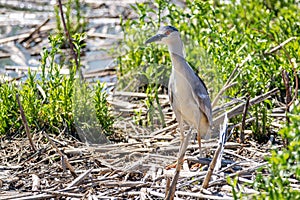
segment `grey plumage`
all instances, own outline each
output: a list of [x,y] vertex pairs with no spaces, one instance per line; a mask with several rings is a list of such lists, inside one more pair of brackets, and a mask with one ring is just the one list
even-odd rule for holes
[[155,42],[165,44],[168,46],[169,51],[172,62],[172,71],[170,76],[168,89],[170,102],[174,112],[180,128],[181,145],[177,162],[176,171],[169,190],[166,199],[172,199],[174,196],[176,184],[178,179],[181,166],[191,135],[191,131],[190,130],[184,138],[183,125],[184,121],[195,128],[197,131],[197,139],[199,147],[200,156],[202,156],[201,147],[201,136],[210,137],[210,128],[212,124],[212,112],[211,103],[207,89],[204,83],[198,75],[193,70],[187,62],[184,55],[183,44],[180,38],[180,35],[177,29],[171,26],[165,26],[160,28],[157,34],[146,41],[146,43]]

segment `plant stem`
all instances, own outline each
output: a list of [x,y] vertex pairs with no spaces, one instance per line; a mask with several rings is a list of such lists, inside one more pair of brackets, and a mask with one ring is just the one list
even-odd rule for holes
[[72,54],[74,58],[76,65],[78,71],[79,69],[79,74],[80,80],[83,80],[84,76],[83,78],[83,73],[80,66],[79,65],[78,60],[78,56],[74,49],[74,45],[73,44],[72,39],[68,30],[66,24],[64,17],[64,13],[63,12],[61,0],[58,0],[59,7],[62,21],[64,29],[65,34],[68,40]]

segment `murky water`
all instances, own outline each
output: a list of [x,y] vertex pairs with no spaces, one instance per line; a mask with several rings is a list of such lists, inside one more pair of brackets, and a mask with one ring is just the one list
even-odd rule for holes
[[[49,34],[54,33],[56,25],[55,20],[54,7],[56,0],[45,1],[19,0],[5,0],[0,2],[0,74],[14,78],[20,76],[20,71],[25,72],[27,67],[35,67],[39,65],[40,54],[42,51],[43,47],[49,47],[47,38]],[[87,31],[89,33],[86,40],[87,46],[85,50],[85,56],[81,58],[86,70],[88,73],[112,66],[114,59],[107,50],[114,47],[114,43],[119,39],[118,35],[121,31],[119,25],[120,19],[117,17],[121,14],[127,14],[124,5],[119,6],[113,4],[109,1],[101,2],[90,0],[81,8],[88,20]],[[35,38],[36,40],[40,39],[42,41],[37,44],[32,43],[24,44],[23,40],[37,27],[44,23],[49,17],[50,21],[40,29],[40,38]],[[117,37],[109,37],[114,35]]]

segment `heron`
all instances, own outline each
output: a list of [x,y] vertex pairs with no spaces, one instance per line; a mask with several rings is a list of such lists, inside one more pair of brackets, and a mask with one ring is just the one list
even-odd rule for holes
[[177,161],[175,174],[172,181],[169,191],[167,191],[166,199],[173,199],[177,182],[185,153],[191,136],[191,128],[185,138],[183,128],[184,122],[198,130],[197,131],[197,139],[200,157],[202,157],[201,144],[201,137],[210,138],[210,128],[212,124],[212,112],[211,101],[205,84],[203,81],[195,72],[185,59],[184,50],[184,46],[179,33],[178,29],[172,26],[163,26],[158,30],[157,34],[150,38],[145,42],[146,44],[154,42],[161,44],[167,45],[172,63],[172,71],[169,79],[168,92],[170,103],[179,124],[180,134],[180,140],[181,142]]

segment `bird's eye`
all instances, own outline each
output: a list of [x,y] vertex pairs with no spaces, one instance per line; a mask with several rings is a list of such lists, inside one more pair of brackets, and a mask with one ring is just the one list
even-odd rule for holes
[[169,35],[170,33],[170,31],[166,31],[165,34],[165,35]]

